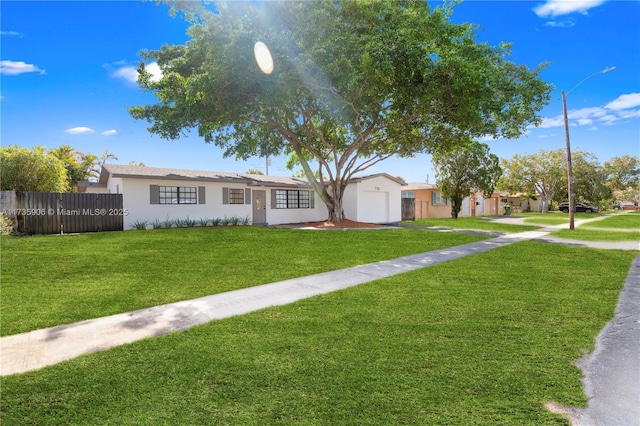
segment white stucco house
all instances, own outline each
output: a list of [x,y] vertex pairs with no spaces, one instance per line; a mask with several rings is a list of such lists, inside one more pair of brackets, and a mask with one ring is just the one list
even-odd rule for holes
[[[104,164],[98,182],[78,182],[78,192],[95,193],[118,193],[123,195],[123,209],[127,211],[124,220],[124,229],[130,229],[136,222],[174,219],[191,219],[235,217],[246,218],[255,225],[272,225],[325,220],[328,216],[326,207],[319,196],[305,180],[297,178],[233,173],[173,169],[126,165]],[[346,217],[351,220],[374,223],[388,223],[401,221],[401,191],[403,181],[383,173],[353,178],[346,189],[343,202]]]

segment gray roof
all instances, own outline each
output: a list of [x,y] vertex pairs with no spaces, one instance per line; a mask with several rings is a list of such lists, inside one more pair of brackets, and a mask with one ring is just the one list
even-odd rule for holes
[[248,185],[267,186],[282,186],[309,187],[308,181],[299,178],[261,175],[229,172],[203,171],[151,167],[145,166],[127,165],[105,164],[102,168],[100,179],[100,183],[106,183],[110,173],[112,177],[127,178],[137,178],[191,181],[205,181],[237,183],[244,183]]
[[425,189],[437,189],[437,185],[433,184],[418,182],[413,182],[411,183],[407,183],[407,186],[401,190],[405,191],[409,191]]
[[[191,181],[200,181],[238,183],[242,183],[253,186],[290,187],[310,187],[309,182],[305,179],[292,177],[272,176],[242,173],[207,171],[161,168],[144,166],[130,165],[103,164],[99,182],[103,184],[107,183],[109,175],[120,178],[137,178],[170,180]],[[382,176],[394,181],[402,185],[406,185],[403,181],[388,174],[384,173],[379,173],[370,175],[354,177],[349,181],[356,182]]]

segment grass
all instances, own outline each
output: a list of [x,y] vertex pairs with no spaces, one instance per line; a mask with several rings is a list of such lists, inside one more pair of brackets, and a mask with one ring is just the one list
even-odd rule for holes
[[489,219],[496,217],[487,216],[485,217],[467,217],[455,219],[449,218],[427,219],[420,219],[413,221],[408,221],[402,222],[403,224],[415,226],[442,227],[456,229],[468,229],[489,231],[502,232],[521,232],[538,229],[538,227],[534,226],[517,225],[498,223],[493,222]]
[[575,228],[574,230],[564,229],[553,232],[551,235],[562,238],[586,241],[603,241],[607,242],[628,241],[640,241],[640,232],[617,232],[604,229],[600,231],[591,229],[587,229]]
[[569,425],[568,420],[545,411],[544,402],[553,401],[570,406],[584,406],[588,400],[582,392],[580,371],[571,364],[586,350],[592,350],[596,334],[613,315],[619,292],[636,252],[591,249],[524,242],[345,290],[200,326],[187,331],[144,341],[85,356],[39,371],[0,378],[2,393],[0,421],[5,425],[80,424],[125,425],[190,424],[336,425],[341,424],[456,424],[483,425],[506,424]]
[[601,220],[596,221],[585,224],[586,227],[595,228],[614,228],[631,229],[640,230],[640,215],[628,214],[617,214]]
[[[532,216],[531,218],[525,219],[525,223],[544,225],[558,225],[566,223],[569,223],[569,218],[568,214],[560,212],[551,212],[547,213],[526,214],[526,216]],[[602,214],[594,213],[574,213],[574,219],[588,219],[597,217],[602,216]]]
[[181,228],[72,235],[35,236],[26,238],[4,237],[0,238],[2,291],[0,306],[2,314],[1,335],[8,335],[228,291],[432,250],[484,239],[480,236],[399,229],[346,231],[309,231],[255,227]]

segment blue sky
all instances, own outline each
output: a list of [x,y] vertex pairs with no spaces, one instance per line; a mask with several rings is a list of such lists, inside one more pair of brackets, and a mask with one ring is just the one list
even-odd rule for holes
[[[185,42],[187,24],[180,18],[170,18],[165,5],[156,6],[154,2],[122,1],[4,1],[0,3],[1,20],[0,115],[2,145],[57,147],[65,143],[78,150],[99,155],[105,150],[118,156],[118,163],[143,162],[148,166],[236,172],[244,172],[251,168],[265,169],[265,159],[254,158],[245,162],[222,158],[222,151],[194,136],[171,142],[148,134],[145,122],[133,120],[125,108],[155,102],[154,96],[140,91],[134,82],[140,51]],[[561,92],[570,90],[588,76],[615,65],[615,71],[593,76],[569,93],[568,102],[572,148],[594,153],[602,163],[614,156],[640,154],[640,1],[591,0],[503,1],[470,1],[457,5],[452,18],[454,22],[471,22],[479,25],[478,40],[496,44],[503,41],[513,43],[511,60],[532,67],[546,61],[551,64],[542,72],[542,78],[555,86],[551,102],[543,111],[544,123],[517,140],[487,140],[492,152],[503,158],[565,147],[562,113]],[[410,159],[389,159],[368,170],[372,173],[385,172],[412,182],[435,181],[429,155],[420,155]],[[268,174],[289,175],[284,158],[273,158]]]

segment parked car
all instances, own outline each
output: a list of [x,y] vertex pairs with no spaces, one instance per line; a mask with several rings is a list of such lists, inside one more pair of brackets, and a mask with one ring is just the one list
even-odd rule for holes
[[[584,212],[588,213],[597,212],[598,208],[593,206],[587,205],[583,203],[576,203],[575,208],[575,212]],[[559,203],[558,210],[567,213],[569,212],[569,203],[567,202]]]

